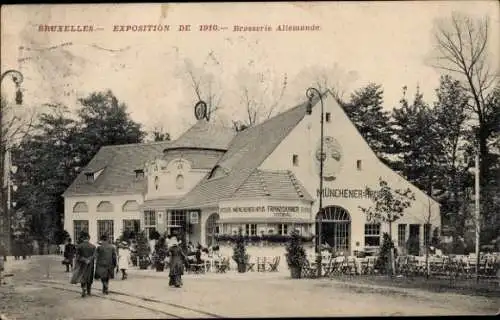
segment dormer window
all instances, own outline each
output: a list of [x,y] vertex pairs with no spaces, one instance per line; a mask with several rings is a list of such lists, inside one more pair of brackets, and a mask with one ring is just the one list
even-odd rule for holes
[[297,154],[295,154],[292,156],[292,160],[293,166],[298,166],[299,164],[299,158]]
[[331,122],[331,113],[327,112],[325,115],[325,119],[327,123]]
[[144,170],[142,169],[136,169],[135,171],[134,169],[136,179],[140,179],[144,178]]
[[86,181],[90,182],[94,181],[94,173],[92,172],[85,172],[86,180]]

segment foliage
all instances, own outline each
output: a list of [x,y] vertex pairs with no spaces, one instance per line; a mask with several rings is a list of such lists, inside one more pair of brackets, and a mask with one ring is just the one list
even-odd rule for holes
[[148,241],[146,235],[144,231],[143,231],[137,234],[137,255],[141,258],[148,257],[150,253],[150,250]]
[[341,104],[344,110],[355,125],[357,129],[377,156],[383,161],[388,164],[392,163],[387,156],[392,151],[394,143],[392,136],[392,131],[390,126],[387,125],[390,123],[390,113],[383,108],[383,89],[381,85],[373,83],[368,84],[368,85],[357,90],[350,96],[350,101]]
[[382,274],[388,274],[390,271],[390,257],[391,251],[394,247],[394,244],[389,234],[388,233],[384,233],[383,235],[382,246],[381,246],[379,254],[375,264],[375,269],[376,269]]
[[480,162],[481,208],[483,222],[489,242],[494,234],[493,230],[500,225],[500,221],[495,213],[499,211],[500,207],[498,179],[498,155],[493,154],[490,149],[498,139],[500,127],[500,84],[497,70],[495,68],[495,60],[489,54],[488,46],[492,44],[489,37],[490,21],[488,15],[478,19],[459,13],[453,13],[450,18],[437,21],[434,33],[436,57],[434,67],[454,75],[462,85],[468,99],[467,110],[473,114],[470,139],[472,153],[478,153]]
[[291,235],[290,241],[288,243],[286,247],[286,253],[287,263],[289,267],[296,267],[300,268],[306,258],[305,250],[302,244],[300,235],[295,230]]
[[141,125],[131,119],[127,111],[127,106],[119,101],[110,90],[103,92],[95,92],[86,97],[79,100],[81,107],[77,112],[80,120],[79,141],[78,145],[79,149],[80,163],[82,167],[88,163],[99,150],[102,146],[123,144],[138,143],[143,141],[145,134],[141,129]]
[[50,105],[47,110],[38,116],[38,120],[31,131],[12,149],[12,160],[19,169],[13,176],[14,183],[18,186],[17,192],[13,194],[13,202],[16,202],[16,210],[23,212],[32,233],[36,239],[45,241],[51,239],[51,241],[57,240],[55,235],[63,229],[62,220],[64,212],[64,200],[62,195],[79,174],[81,168],[86,166],[102,146],[107,145],[141,142],[144,135],[140,129],[140,125],[132,121],[126,111],[126,106],[119,103],[117,98],[108,90],[107,92],[93,93],[86,98],[80,99],[81,105],[76,120],[65,106],[57,105]]
[[130,229],[126,229],[122,231],[122,233],[118,239],[121,243],[123,241],[130,242],[130,239],[132,239],[136,237],[136,236],[133,231],[129,230]]
[[[396,221],[402,217],[407,209],[410,208],[412,203],[415,199],[413,192],[409,188],[405,190],[397,189],[393,190],[389,184],[380,177],[379,182],[380,190],[372,190],[368,187],[366,187],[366,192],[371,195],[371,199],[374,205],[367,208],[359,206],[361,210],[367,217],[369,221],[388,223],[391,228],[392,223]],[[390,233],[391,239],[393,235]]]
[[433,233],[431,240],[430,245],[436,248],[438,248],[440,245],[440,235],[439,228],[435,227],[437,228],[434,228]]
[[236,243],[233,249],[233,254],[232,259],[238,264],[244,264],[248,263],[249,257],[247,253],[246,252],[245,242],[244,237],[243,237],[241,228],[240,228]]
[[152,240],[156,240],[160,239],[161,236],[159,232],[155,229],[154,229],[150,232],[149,239]]
[[441,149],[438,142],[433,115],[430,108],[424,100],[422,95],[417,87],[417,92],[412,103],[407,100],[405,91],[403,98],[400,101],[401,107],[393,109],[392,115],[394,120],[393,128],[396,139],[394,151],[398,156],[400,161],[401,173],[404,176],[422,190],[430,191],[431,187],[430,184],[433,180],[432,178],[436,170],[435,168],[439,161],[441,154]]
[[163,237],[158,240],[158,242],[155,246],[154,250],[154,254],[153,263],[157,266],[165,261],[166,255],[167,257],[167,248],[165,240]]
[[[263,241],[271,243],[287,243],[290,241],[291,235],[269,234],[265,234],[260,236],[254,235],[256,236],[243,235],[245,242],[258,242]],[[216,236],[217,242],[236,242],[239,236],[237,235],[229,235],[221,234]],[[302,242],[306,242],[308,243],[313,241],[314,236],[300,236]]]

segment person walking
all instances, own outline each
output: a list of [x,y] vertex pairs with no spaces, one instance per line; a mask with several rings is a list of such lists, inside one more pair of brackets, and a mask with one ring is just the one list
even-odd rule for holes
[[75,245],[72,242],[71,238],[68,238],[67,243],[64,247],[64,258],[63,262],[66,266],[66,272],[70,272],[70,266],[72,272],[74,265],[74,260],[76,249]]
[[96,280],[100,279],[102,283],[102,290],[103,294],[109,294],[109,280],[114,278],[114,273],[117,262],[117,257],[115,248],[112,244],[108,242],[108,238],[106,234],[101,237],[101,244],[96,250],[96,263],[95,278]]
[[174,240],[171,240],[171,245],[169,249],[170,262],[169,281],[169,286],[182,287],[182,276],[184,272],[184,262],[186,258],[180,246],[178,241]]
[[128,279],[127,278],[127,272],[126,272],[128,268],[131,263],[131,251],[129,250],[128,243],[125,241],[122,242],[118,252],[118,268],[121,270],[122,274],[122,280]]
[[96,247],[89,242],[90,238],[89,234],[86,232],[82,232],[80,239],[81,239],[81,243],[76,247],[76,263],[70,283],[75,284],[80,283],[82,290],[81,296],[84,297],[87,295],[91,295],[91,287],[93,282],[94,272],[94,258]]

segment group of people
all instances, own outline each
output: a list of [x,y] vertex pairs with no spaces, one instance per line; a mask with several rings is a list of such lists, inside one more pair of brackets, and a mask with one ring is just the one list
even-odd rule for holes
[[71,243],[70,238],[64,249],[64,258],[63,262],[66,266],[66,272],[73,271],[71,279],[72,284],[80,283],[82,291],[80,296],[84,297],[91,294],[91,289],[94,279],[101,280],[103,294],[109,294],[109,280],[115,278],[115,271],[120,270],[122,273],[122,281],[128,277],[126,272],[131,261],[130,251],[127,242],[123,242],[117,247],[111,243],[106,235],[101,236],[97,246],[91,243],[89,234],[85,232],[81,234],[81,242],[76,246]]
[[[94,279],[101,280],[103,294],[109,294],[109,280],[114,278],[115,272],[121,271],[123,280],[127,279],[127,269],[132,262],[130,246],[125,241],[120,243],[116,246],[111,243],[106,235],[101,236],[97,246],[91,243],[89,233],[83,232],[81,236],[81,242],[75,246],[71,242],[70,238],[64,249],[64,258],[63,262],[66,266],[66,272],[74,271],[71,278],[71,284],[81,284],[81,296],[84,297],[91,295],[91,289]],[[184,262],[187,257],[180,246],[181,242],[174,237],[169,237],[165,244],[167,250],[166,254],[169,259],[169,286],[178,288],[182,286],[182,276],[184,272]]]

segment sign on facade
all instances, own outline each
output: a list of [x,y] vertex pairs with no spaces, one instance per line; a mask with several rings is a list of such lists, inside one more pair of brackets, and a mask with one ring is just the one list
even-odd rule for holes
[[199,213],[196,211],[191,211],[190,214],[190,223],[193,224],[198,224],[199,222]]
[[220,213],[268,213],[274,216],[292,216],[293,214],[304,213],[311,213],[311,207],[291,206],[269,205],[267,206],[245,206],[223,207],[220,208]]

